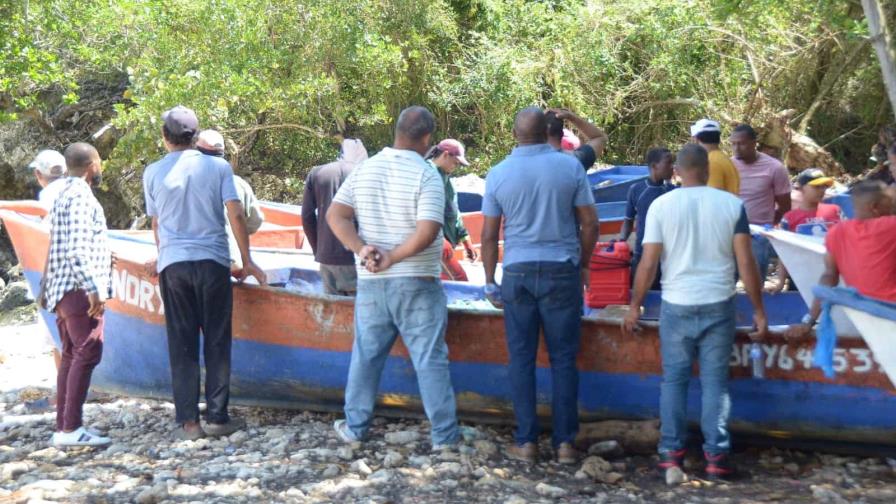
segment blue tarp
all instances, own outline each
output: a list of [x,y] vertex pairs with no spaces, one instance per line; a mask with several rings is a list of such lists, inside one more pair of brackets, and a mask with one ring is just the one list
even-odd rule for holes
[[833,361],[833,354],[836,347],[837,335],[831,315],[831,309],[833,305],[845,306],[885,319],[896,321],[896,304],[876,300],[859,294],[855,289],[838,287],[817,286],[813,287],[813,292],[822,304],[822,312],[817,331],[817,344],[813,359],[813,363],[821,368],[829,379],[834,377]]
[[825,302],[829,302],[835,305],[847,306],[881,318],[896,321],[896,304],[878,300],[861,295],[853,289],[840,287],[818,286],[813,287],[813,292],[817,298]]

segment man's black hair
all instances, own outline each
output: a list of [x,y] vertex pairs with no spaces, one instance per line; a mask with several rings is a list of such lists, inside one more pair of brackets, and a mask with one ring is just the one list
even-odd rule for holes
[[875,202],[885,195],[885,185],[883,182],[876,180],[865,180],[856,184],[850,188],[851,199],[856,202],[863,201]]
[[676,163],[679,170],[688,170],[697,169],[707,171],[709,163],[708,158],[708,153],[705,148],[696,144],[690,143],[681,148],[677,153]]
[[427,152],[423,159],[428,160],[434,159],[441,155],[444,151],[437,146],[439,145],[433,145]]
[[671,151],[664,147],[655,147],[648,150],[645,157],[645,163],[649,166],[661,162],[666,156],[671,155]]
[[171,144],[178,147],[191,146],[193,143],[196,136],[196,132],[186,131],[179,135],[174,135],[163,123],[163,137]]
[[547,123],[546,131],[548,138],[562,139],[564,132],[564,121],[558,118],[555,113],[550,111],[545,113],[545,116]]
[[93,156],[97,153],[96,149],[91,144],[83,142],[78,142],[70,145],[65,149],[64,153],[68,174],[74,176],[82,176],[90,165],[93,160]]
[[224,153],[218,150],[212,149],[208,149],[201,147],[197,146],[196,149],[197,150],[206,155],[217,157],[224,157]]
[[400,113],[396,126],[396,136],[401,136],[415,142],[421,140],[427,135],[432,134],[435,130],[435,119],[432,113],[424,107],[420,106],[412,106],[405,109]]
[[699,142],[706,144],[716,145],[721,143],[721,132],[717,131],[703,131],[698,133],[695,137]]
[[733,129],[732,134],[745,133],[754,141],[758,139],[758,135],[757,134],[753,127],[748,124],[740,124]]

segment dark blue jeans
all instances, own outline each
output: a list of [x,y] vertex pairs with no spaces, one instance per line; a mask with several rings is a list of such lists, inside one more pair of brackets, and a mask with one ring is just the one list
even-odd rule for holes
[[543,331],[551,363],[553,443],[556,447],[561,443],[574,441],[578,430],[578,374],[576,363],[581,334],[582,288],[578,267],[568,262],[526,262],[504,266],[501,291],[504,302],[505,327],[510,361],[509,372],[511,393],[517,425],[515,439],[518,445],[537,441],[539,430],[536,414],[536,389],[535,364],[539,332]]

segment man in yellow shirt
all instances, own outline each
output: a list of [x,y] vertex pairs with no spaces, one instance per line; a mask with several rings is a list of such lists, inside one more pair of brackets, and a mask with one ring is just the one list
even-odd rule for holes
[[720,150],[721,128],[718,122],[707,119],[700,119],[690,127],[692,139],[709,152],[709,175],[708,186],[723,190],[739,197],[740,185],[740,179],[739,172],[726,154]]

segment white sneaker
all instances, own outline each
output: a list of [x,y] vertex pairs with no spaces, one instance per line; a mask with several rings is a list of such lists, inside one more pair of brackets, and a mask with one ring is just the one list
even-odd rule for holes
[[354,443],[360,441],[350,430],[347,425],[347,421],[343,419],[335,421],[333,426],[338,436],[343,442],[348,443]]
[[79,446],[105,446],[111,444],[111,439],[107,437],[103,437],[90,432],[82,426],[74,431],[70,432],[58,432],[54,433],[51,441],[53,445],[58,447]]

